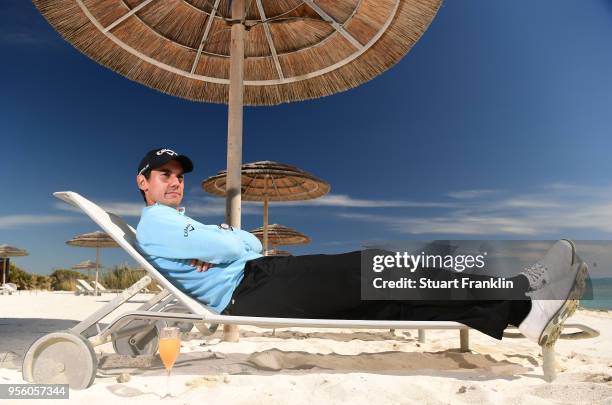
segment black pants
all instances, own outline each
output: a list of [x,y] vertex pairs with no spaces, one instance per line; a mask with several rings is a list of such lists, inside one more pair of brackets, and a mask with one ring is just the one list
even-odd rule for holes
[[[531,300],[447,300],[435,301],[361,300],[361,251],[330,255],[323,254],[281,257],[263,257],[246,262],[244,278],[234,292],[230,306],[224,312],[232,315],[266,317],[322,319],[376,320],[454,321],[467,325],[497,339],[501,339],[504,329],[510,324],[518,326],[531,310]],[[517,276],[514,281],[526,291],[529,283],[524,276]],[[447,279],[451,272],[439,271]]]

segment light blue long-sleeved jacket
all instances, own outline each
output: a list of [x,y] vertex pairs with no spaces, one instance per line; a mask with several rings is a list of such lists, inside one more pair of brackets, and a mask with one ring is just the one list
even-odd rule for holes
[[[231,230],[223,229],[216,225],[205,225],[184,215],[184,211],[160,204],[144,207],[137,229],[137,248],[149,262],[153,264],[168,280],[185,293],[220,312],[226,308],[236,287],[243,278],[245,262],[261,257],[262,245],[256,237],[248,232],[239,229]],[[216,265],[205,272],[198,272],[189,263],[192,258],[215,264]]]

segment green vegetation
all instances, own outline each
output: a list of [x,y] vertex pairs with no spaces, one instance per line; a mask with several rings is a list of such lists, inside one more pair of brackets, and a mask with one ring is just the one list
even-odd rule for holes
[[72,291],[76,291],[76,279],[83,279],[88,280],[87,276],[77,271],[69,269],[55,269],[51,275],[49,276],[51,280],[51,287],[53,290]]
[[[146,275],[146,270],[134,270],[124,264],[115,266],[108,271],[105,271],[100,277],[101,284],[108,289],[123,289],[127,288]],[[154,282],[149,285],[148,289],[154,289],[155,287]]]
[[11,263],[10,264],[7,273],[8,276],[7,281],[13,283],[17,285],[19,289],[51,289],[51,281],[49,276],[40,275],[36,274],[31,274],[18,267]]
[[[29,290],[36,289],[43,290],[72,291],[76,291],[76,279],[82,279],[90,282],[95,279],[95,274],[90,277],[78,271],[70,269],[55,269],[49,276],[35,274],[31,274],[11,263],[7,282],[15,283],[20,290]],[[126,289],[140,279],[146,274],[145,270],[134,270],[126,265],[113,266],[109,271],[100,271],[99,282],[108,289]],[[155,281],[147,287],[153,291],[157,291]]]

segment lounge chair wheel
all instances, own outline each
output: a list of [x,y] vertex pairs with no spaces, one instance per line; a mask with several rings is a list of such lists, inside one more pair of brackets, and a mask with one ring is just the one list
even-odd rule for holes
[[97,358],[92,346],[88,340],[79,335],[69,331],[56,332],[45,335],[34,342],[27,351],[23,362],[22,371],[24,380],[39,384],[68,384],[71,389],[84,389],[90,386],[94,381],[98,364]]
[[[191,331],[193,327],[193,323],[189,321],[180,321],[164,320],[165,324],[169,327],[178,327],[181,333],[187,333]],[[186,313],[190,312],[183,306],[179,304],[171,304],[162,309],[162,312],[169,312]]]
[[135,319],[126,324],[123,328],[118,331],[112,341],[114,350],[117,354],[134,356],[139,355],[152,355],[157,352],[159,345],[159,336],[158,329],[162,322],[150,323],[151,321]]

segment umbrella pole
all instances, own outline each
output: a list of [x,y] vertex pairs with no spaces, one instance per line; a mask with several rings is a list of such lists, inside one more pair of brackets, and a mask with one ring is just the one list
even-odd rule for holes
[[268,214],[269,202],[267,194],[267,180],[264,184],[264,218],[263,228],[264,226],[263,233],[263,244],[264,254],[267,252],[268,248]]
[[[243,118],[243,101],[244,89],[243,85],[244,67],[244,42],[245,28],[243,22],[245,15],[245,0],[232,0],[232,20],[234,20],[231,30],[230,59],[230,78],[228,104],[228,137],[227,160],[226,205],[226,222],[233,227],[240,228],[241,224],[241,173]],[[238,341],[239,335],[237,326],[224,325],[224,335],[223,340],[234,342]]]
[[[4,288],[6,281],[6,265],[7,257],[3,257],[3,271],[2,275],[3,275],[2,281],[2,285]],[[3,288],[2,293],[4,296],[4,290]]]
[[264,252],[265,254],[268,250],[268,196],[266,196],[264,200]]
[[98,283],[99,263],[99,248],[97,245],[96,250],[96,269],[94,295],[97,296],[98,296]]

